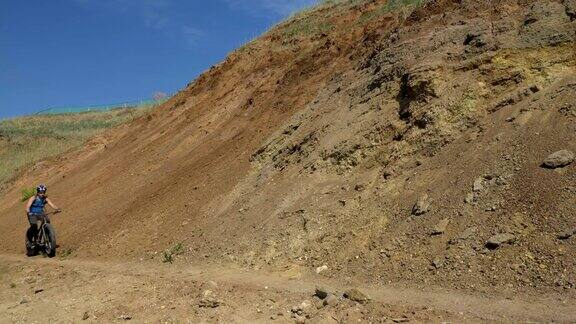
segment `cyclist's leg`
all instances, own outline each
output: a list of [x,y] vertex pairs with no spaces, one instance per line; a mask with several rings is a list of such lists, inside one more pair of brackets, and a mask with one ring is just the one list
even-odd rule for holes
[[27,237],[29,242],[34,243],[35,243],[38,233],[38,219],[37,215],[31,214],[32,215],[28,215],[28,218],[30,226],[27,232]]

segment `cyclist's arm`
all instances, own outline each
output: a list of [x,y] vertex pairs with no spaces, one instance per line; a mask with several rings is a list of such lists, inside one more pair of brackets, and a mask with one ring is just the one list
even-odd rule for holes
[[60,210],[59,209],[56,205],[55,206],[49,198],[46,198],[46,202],[50,205],[49,206],[56,210]]
[[26,213],[29,213],[30,209],[31,206],[35,198],[34,196],[33,196],[29,198],[26,204]]

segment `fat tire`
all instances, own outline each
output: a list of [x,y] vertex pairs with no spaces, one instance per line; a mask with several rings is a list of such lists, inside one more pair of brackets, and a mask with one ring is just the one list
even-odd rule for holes
[[56,256],[56,234],[54,228],[50,225],[52,224],[45,224],[45,228],[44,247],[46,255],[51,258]]

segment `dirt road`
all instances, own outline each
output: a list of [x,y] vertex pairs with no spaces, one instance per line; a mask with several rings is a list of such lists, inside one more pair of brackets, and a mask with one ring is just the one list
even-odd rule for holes
[[[98,262],[77,260],[49,259],[38,257],[28,259],[22,256],[0,255],[0,322],[74,322],[85,321],[186,322],[256,322],[308,320],[312,322],[398,322],[402,321],[421,322],[504,322],[535,321],[576,322],[576,300],[563,296],[518,296],[512,299],[491,295],[473,295],[455,291],[418,287],[409,288],[392,285],[367,286],[340,281],[332,281],[314,273],[294,269],[273,273],[224,268],[215,266],[199,267],[183,263],[161,264],[145,261],[138,263]],[[369,302],[362,304],[341,297],[343,291],[355,286],[372,298]],[[332,303],[323,307],[319,298],[313,296],[316,285],[325,287],[339,297]]]

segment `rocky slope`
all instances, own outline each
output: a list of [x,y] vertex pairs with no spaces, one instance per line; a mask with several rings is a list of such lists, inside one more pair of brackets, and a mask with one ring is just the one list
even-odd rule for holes
[[[161,258],[161,252],[181,241],[188,249],[181,262],[231,264],[244,267],[306,272],[325,265],[322,275],[352,281],[442,286],[512,294],[519,292],[559,292],[574,295],[576,284],[576,237],[570,237],[576,227],[576,163],[569,163],[570,152],[576,152],[576,1],[428,1],[416,7],[376,0],[324,5],[291,19],[229,56],[149,116],[94,140],[85,150],[68,155],[45,170],[26,174],[0,202],[0,242],[8,252],[23,253],[22,234],[27,223],[18,200],[19,186],[40,181],[49,183],[51,197],[67,211],[55,220],[63,250],[83,258]],[[547,156],[565,149],[563,167],[542,167]]]

